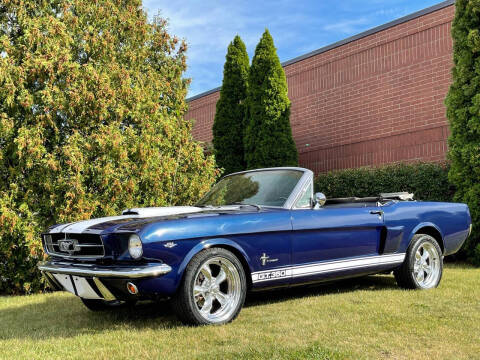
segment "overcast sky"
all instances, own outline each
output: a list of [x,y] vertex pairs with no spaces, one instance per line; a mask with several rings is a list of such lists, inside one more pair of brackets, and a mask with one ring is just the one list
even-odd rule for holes
[[189,45],[188,54],[188,69],[186,76],[192,78],[188,96],[193,96],[221,85],[223,68],[227,46],[236,34],[240,35],[246,45],[251,60],[256,45],[265,28],[269,29],[274,39],[278,54],[282,62],[293,58],[403,16],[438,3],[438,0],[311,0],[307,1],[297,0],[254,0],[185,0],[181,1],[169,0],[144,0],[144,5],[150,17],[159,13],[169,20],[170,33],[186,39]]

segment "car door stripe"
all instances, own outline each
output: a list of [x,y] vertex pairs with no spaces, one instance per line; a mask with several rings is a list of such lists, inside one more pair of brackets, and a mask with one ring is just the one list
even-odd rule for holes
[[404,261],[405,253],[394,254],[357,258],[345,260],[339,260],[302,265],[271,269],[269,270],[252,273],[252,283],[273,280],[306,276],[325,273],[355,269],[375,266],[380,265],[400,264]]

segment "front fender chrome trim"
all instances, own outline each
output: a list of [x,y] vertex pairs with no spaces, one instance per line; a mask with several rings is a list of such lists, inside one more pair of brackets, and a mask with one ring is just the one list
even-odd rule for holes
[[82,276],[102,278],[102,277],[113,278],[125,278],[129,279],[133,278],[154,277],[169,273],[172,269],[169,265],[164,264],[129,266],[129,267],[124,266],[120,267],[118,266],[109,268],[95,265],[74,263],[56,262],[50,261],[52,262],[40,262],[37,267],[40,271],[52,273],[73,275]]

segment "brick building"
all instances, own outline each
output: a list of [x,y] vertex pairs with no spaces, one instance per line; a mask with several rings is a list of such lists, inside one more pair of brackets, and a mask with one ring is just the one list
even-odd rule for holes
[[[448,127],[445,111],[444,100],[451,82],[452,54],[451,24],[454,16],[454,0],[449,0],[283,63],[287,78],[291,103],[291,123],[293,135],[299,152],[300,165],[309,168],[317,173],[330,170],[388,163],[399,161],[437,161],[446,159]],[[195,119],[194,136],[197,140],[211,142],[213,120],[219,93],[218,87],[189,99],[188,119]]]

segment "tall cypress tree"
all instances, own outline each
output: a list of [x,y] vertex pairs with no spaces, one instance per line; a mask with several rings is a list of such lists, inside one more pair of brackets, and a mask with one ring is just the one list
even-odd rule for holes
[[473,256],[480,265],[480,155],[480,15],[480,5],[479,1],[457,0],[455,16],[452,27],[452,34],[454,41],[454,56],[453,81],[446,99],[447,114],[450,124],[451,134],[449,140],[449,158],[451,162],[451,169],[449,173],[449,179],[456,187],[457,191],[455,196],[456,200],[464,202],[469,205],[474,226],[472,235],[465,244],[464,249],[468,256]]
[[243,142],[245,107],[245,102],[247,87],[249,64],[249,60],[245,45],[238,34],[230,44],[229,44],[224,67],[224,76],[219,100],[216,105],[216,112],[213,127],[213,142],[217,165],[224,168],[226,174],[246,169],[245,168]]
[[244,142],[245,148],[245,157],[248,169],[264,167],[287,166],[296,166],[298,162],[298,154],[293,138],[289,120],[290,112],[290,101],[288,97],[288,89],[285,74],[277,55],[273,40],[268,30],[265,31],[256,48],[249,75],[249,85],[247,93],[247,107],[246,118],[247,124]]

